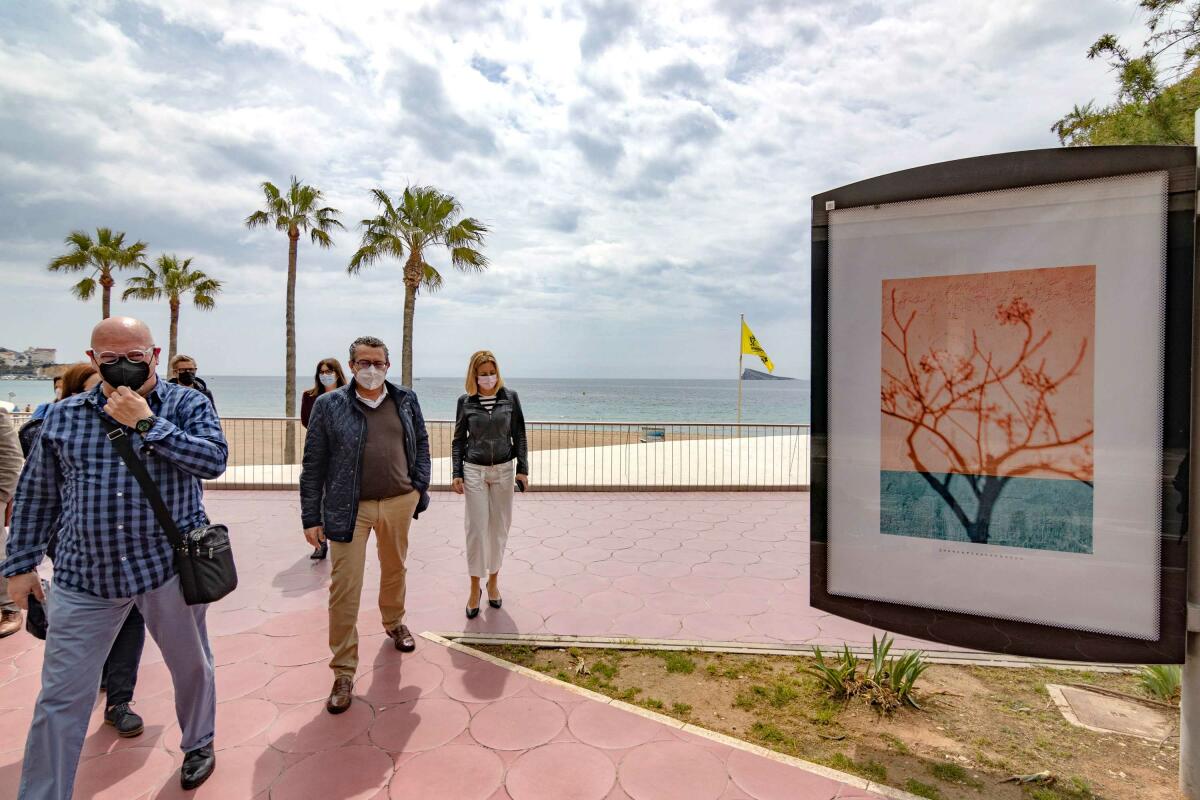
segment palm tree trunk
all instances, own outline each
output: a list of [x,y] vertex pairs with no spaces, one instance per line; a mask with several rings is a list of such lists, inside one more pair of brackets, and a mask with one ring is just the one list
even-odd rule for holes
[[110,317],[111,303],[111,290],[115,282],[111,276],[106,272],[102,271],[99,280],[102,290],[102,319],[107,319]]
[[[285,375],[285,416],[291,419],[296,415],[295,401],[296,393],[296,354],[295,331],[295,291],[297,275],[297,260],[299,231],[289,230],[288,270],[285,321],[286,336]],[[285,463],[290,464],[296,463],[295,432],[294,423],[290,422],[286,426],[284,447]]]
[[407,388],[411,388],[413,383],[412,368],[414,314],[415,310],[416,287],[405,282],[405,300],[403,326],[402,365],[402,385]]
[[176,299],[169,301],[170,313],[169,344],[169,354],[168,365],[173,360],[177,352],[178,327],[180,308],[180,302]]

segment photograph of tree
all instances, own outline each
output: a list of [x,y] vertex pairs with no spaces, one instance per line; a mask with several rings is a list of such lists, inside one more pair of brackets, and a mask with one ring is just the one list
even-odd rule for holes
[[881,440],[881,533],[1074,553],[1093,552],[1093,417],[1096,269],[1086,265],[882,281]]

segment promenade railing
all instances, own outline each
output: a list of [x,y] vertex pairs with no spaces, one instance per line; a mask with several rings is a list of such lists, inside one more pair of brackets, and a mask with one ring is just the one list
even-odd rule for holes
[[[800,424],[759,424],[655,422],[554,422],[527,422],[531,482],[534,490],[584,491],[761,490],[799,490],[809,488],[809,426]],[[221,419],[230,448],[227,472],[207,485],[214,489],[294,489],[298,487],[305,431],[297,419],[229,417]],[[432,489],[446,489],[451,486],[453,421],[427,419],[432,465]],[[292,459],[287,458],[289,437],[292,441]],[[19,425],[24,415],[14,415]]]

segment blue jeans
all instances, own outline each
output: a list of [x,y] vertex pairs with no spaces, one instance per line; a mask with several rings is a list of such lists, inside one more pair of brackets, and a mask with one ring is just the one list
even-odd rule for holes
[[214,663],[207,636],[205,620],[207,606],[186,606],[176,576],[160,587],[132,598],[105,599],[54,585],[49,601],[49,628],[44,655],[42,685],[26,744],[19,794],[20,800],[71,800],[79,758],[105,661],[131,609],[137,606],[172,675],[177,718],[182,732],[181,750],[187,752],[212,743],[214,736],[216,703]]

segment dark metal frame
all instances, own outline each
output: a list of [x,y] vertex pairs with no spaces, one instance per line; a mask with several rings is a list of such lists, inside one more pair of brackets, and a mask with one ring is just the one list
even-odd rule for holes
[[[1025,151],[952,161],[906,170],[844,186],[812,197],[812,279],[811,558],[811,606],[830,613],[902,635],[984,651],[1043,658],[1116,663],[1183,663],[1186,640],[1187,499],[1192,357],[1192,311],[1197,191],[1197,150],[1192,147],[1158,146],[1122,146]],[[1168,212],[1162,440],[1164,458],[1161,479],[1161,591],[1159,639],[1152,641],[885,602],[830,595],[827,589],[829,407],[828,362],[829,278],[827,201],[840,209],[1164,170],[1168,171]]]

